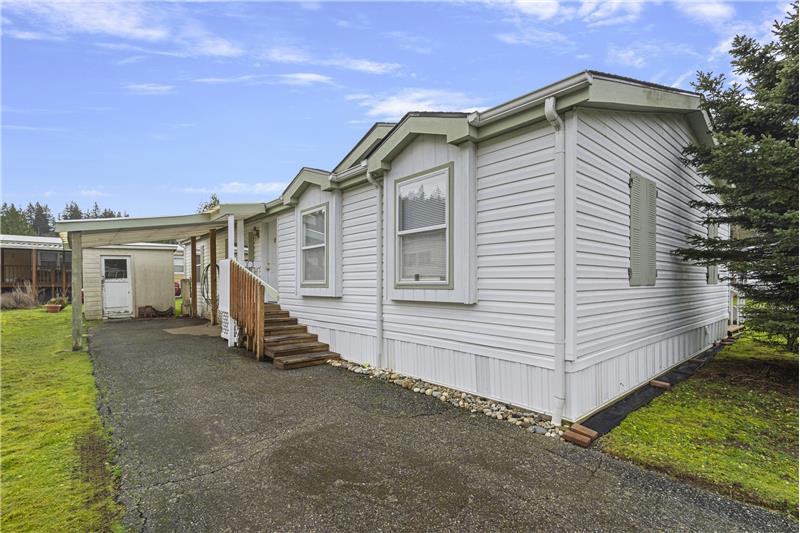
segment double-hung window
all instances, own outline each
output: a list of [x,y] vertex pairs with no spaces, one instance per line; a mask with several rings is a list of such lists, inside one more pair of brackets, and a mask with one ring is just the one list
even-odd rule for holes
[[327,204],[302,212],[302,239],[301,243],[302,263],[302,284],[310,286],[323,286],[327,285],[328,247],[328,210]]
[[396,229],[397,281],[398,285],[432,286],[447,286],[450,282],[450,211],[451,167],[447,166],[418,176],[400,180],[396,187],[396,199],[397,211]]

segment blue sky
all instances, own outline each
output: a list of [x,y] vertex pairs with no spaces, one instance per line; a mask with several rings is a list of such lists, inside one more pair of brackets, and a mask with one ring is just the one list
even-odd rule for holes
[[273,200],[302,166],[332,169],[375,120],[394,120],[411,110],[466,110],[490,107],[587,68],[688,88],[696,69],[729,73],[728,43],[737,31],[768,40],[771,22],[785,13],[786,2],[487,2],[368,3],[185,3],[121,2],[115,3],[5,2],[2,17],[2,198],[8,202],[43,201],[59,213],[70,199],[88,208],[93,202],[138,216],[188,213],[215,191],[226,202]]

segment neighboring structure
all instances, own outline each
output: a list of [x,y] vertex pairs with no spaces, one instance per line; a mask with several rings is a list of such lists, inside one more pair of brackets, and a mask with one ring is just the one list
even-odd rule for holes
[[83,253],[83,272],[84,314],[87,319],[116,318],[137,318],[148,317],[149,310],[143,309],[149,306],[155,311],[164,313],[174,309],[174,289],[173,256],[177,246],[168,244],[135,243],[127,245],[107,246],[85,249]]
[[[284,322],[295,334],[306,335],[291,321],[299,320],[325,346],[352,360],[391,369],[432,382],[550,414],[556,422],[580,419],[708,347],[726,333],[728,285],[720,284],[715,270],[680,262],[670,251],[686,243],[688,234],[716,231],[725,236],[728,228],[704,228],[689,201],[702,198],[703,177],[681,163],[682,148],[693,142],[710,143],[709,125],[697,94],[588,70],[481,113],[409,113],[397,124],[377,123],[331,172],[302,167],[280,198],[268,203],[223,204],[204,214],[160,218],[59,222],[56,228],[87,245],[119,243],[139,238],[190,240],[196,291],[205,266],[235,254],[237,263],[248,266],[294,318],[267,318],[268,323]],[[222,318],[228,297],[225,261],[218,291],[216,279],[210,281],[210,306],[193,306],[194,314]]]
[[48,301],[51,297],[70,297],[71,273],[71,255],[59,237],[44,237],[21,235],[0,235],[0,270],[2,274],[2,292],[8,291],[27,282],[30,283],[40,303]]
[[[143,243],[136,243],[118,246],[84,249],[82,265],[83,271],[84,313],[87,319],[137,317],[139,307],[150,306],[157,310],[167,310],[174,307],[173,255],[178,247],[174,245]],[[59,295],[71,299],[72,257],[71,250],[65,246],[61,238],[12,235],[0,235],[0,263],[2,270],[2,289],[8,290],[27,281],[31,283],[41,303]]]

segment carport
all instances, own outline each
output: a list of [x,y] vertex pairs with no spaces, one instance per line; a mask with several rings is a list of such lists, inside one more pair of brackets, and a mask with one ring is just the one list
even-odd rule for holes
[[[57,220],[55,227],[61,238],[71,249],[73,269],[71,283],[72,295],[80,295],[83,288],[82,260],[84,248],[147,242],[160,242],[172,240],[183,241],[190,240],[192,249],[190,278],[192,278],[191,315],[197,317],[197,284],[194,278],[196,269],[197,238],[208,235],[214,257],[217,230],[227,231],[228,257],[234,258],[237,248],[239,256],[235,258],[244,263],[244,246],[235,246],[235,242],[244,243],[244,225],[247,218],[264,213],[271,204],[265,203],[231,203],[219,205],[205,212],[196,214],[156,217],[68,220]],[[73,350],[81,350],[82,305],[72,305],[72,332]],[[216,317],[218,303],[216,270],[211,268],[212,317]]]

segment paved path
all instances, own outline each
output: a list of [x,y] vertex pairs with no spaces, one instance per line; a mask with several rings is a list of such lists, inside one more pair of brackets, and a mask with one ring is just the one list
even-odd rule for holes
[[500,530],[595,531],[670,530],[717,531],[797,530],[797,525],[780,516],[694,488],[592,451],[587,451],[443,404],[435,399],[326,365],[284,372],[228,349],[220,338],[170,334],[163,330],[198,324],[184,319],[108,323],[94,329],[91,345],[105,422],[113,428],[122,473],[120,498],[127,507],[126,525],[135,530],[230,531],[264,530],[323,531],[438,530],[496,531]]

